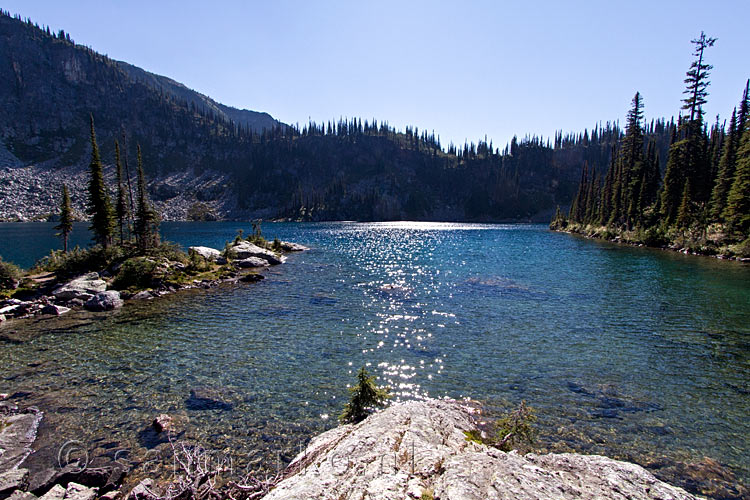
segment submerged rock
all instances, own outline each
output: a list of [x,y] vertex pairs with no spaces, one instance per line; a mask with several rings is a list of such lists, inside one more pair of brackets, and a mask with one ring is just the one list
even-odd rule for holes
[[304,452],[297,456],[288,469],[289,476],[263,499],[272,500],[347,498],[370,499],[419,498],[426,494],[442,500],[529,499],[558,499],[563,500],[605,498],[643,500],[696,500],[690,493],[660,481],[640,466],[603,457],[571,454],[520,455],[516,452],[507,453],[467,440],[465,431],[477,430],[470,410],[453,401],[428,400],[398,404],[368,418],[359,424],[341,426],[324,433],[313,440]]
[[51,294],[59,300],[67,301],[75,299],[80,299],[87,300],[92,296],[98,293],[106,290],[106,282],[100,279],[98,273],[92,272],[77,278],[55,289]]
[[201,246],[189,246],[189,252],[194,252],[209,261],[215,261],[221,256],[221,252],[218,250],[213,248]]
[[196,387],[191,390],[190,395],[185,402],[187,409],[192,410],[222,410],[227,411],[233,409],[233,405],[223,399],[222,395],[216,389],[208,387]]
[[119,291],[111,290],[107,291],[99,292],[85,303],[84,306],[91,311],[107,311],[122,307],[123,303]]
[[283,251],[290,252],[297,252],[306,251],[310,248],[300,244],[289,242],[281,241],[281,247]]

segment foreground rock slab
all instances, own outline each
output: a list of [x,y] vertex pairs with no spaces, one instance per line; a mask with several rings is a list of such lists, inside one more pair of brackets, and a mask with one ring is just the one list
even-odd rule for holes
[[29,412],[27,413],[13,414],[9,416],[4,416],[0,415],[0,447],[0,472],[11,471],[21,464],[28,456],[31,452],[31,447],[36,437],[37,429],[42,418],[42,412]]
[[660,481],[640,466],[603,457],[571,454],[520,455],[515,452],[508,453],[466,440],[465,432],[476,428],[470,410],[453,401],[428,400],[395,405],[359,424],[338,427],[315,438],[304,452],[297,456],[289,468],[289,475],[264,500],[319,499],[402,499],[428,497],[443,500],[528,499],[571,500],[575,499],[692,500],[698,498],[683,490]]

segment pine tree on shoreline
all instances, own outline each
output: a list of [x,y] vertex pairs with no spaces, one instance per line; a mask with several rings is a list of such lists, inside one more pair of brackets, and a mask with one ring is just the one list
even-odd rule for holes
[[87,212],[91,217],[91,224],[90,228],[94,234],[94,239],[96,243],[101,245],[105,248],[112,244],[112,237],[114,229],[114,215],[107,188],[104,181],[103,174],[103,167],[101,161],[95,133],[93,115],[90,115],[90,137],[92,149],[90,166],[89,164],[90,175],[88,191],[88,203]]
[[67,254],[68,248],[68,243],[69,235],[73,229],[73,217],[71,203],[67,187],[64,183],[62,186],[62,195],[60,207],[60,223],[53,228],[61,232],[57,234],[57,235],[62,237],[63,243],[63,252]]

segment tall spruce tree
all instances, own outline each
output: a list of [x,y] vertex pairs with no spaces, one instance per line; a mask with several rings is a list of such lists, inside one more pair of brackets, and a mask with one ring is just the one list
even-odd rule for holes
[[626,128],[626,132],[621,149],[622,160],[621,199],[620,205],[624,216],[624,221],[629,228],[638,217],[639,207],[637,198],[640,193],[640,185],[643,175],[643,153],[644,137],[641,122],[643,115],[641,95],[637,91],[632,101],[632,106],[627,116],[628,120]]
[[115,140],[115,155],[116,165],[117,187],[117,199],[115,209],[120,235],[120,241],[122,244],[125,240],[125,229],[128,225],[129,211],[129,207],[127,197],[127,192],[124,183],[119,144],[117,140]]
[[149,249],[159,245],[159,227],[160,219],[158,214],[151,206],[148,199],[147,189],[142,162],[142,155],[140,145],[137,146],[137,159],[138,163],[137,170],[137,206],[134,232],[140,249],[145,252]]
[[73,215],[71,206],[71,202],[67,187],[64,183],[62,189],[62,196],[60,206],[60,223],[53,228],[60,231],[57,235],[62,237],[63,243],[63,252],[67,254],[69,236],[73,229]]
[[87,212],[91,217],[91,224],[90,228],[94,234],[94,238],[95,242],[105,247],[109,246],[112,242],[112,238],[114,227],[114,215],[108,191],[103,178],[103,169],[96,140],[93,115],[90,115],[90,137],[92,149],[91,160],[89,168],[90,172],[90,176],[88,190],[88,203]]
[[706,99],[708,94],[707,89],[710,83],[708,79],[712,66],[704,62],[704,53],[705,49],[713,46],[717,39],[715,38],[706,37],[705,33],[701,32],[700,36],[690,42],[696,46],[693,54],[697,59],[693,61],[684,81],[687,87],[683,93],[687,95],[683,100],[683,109],[689,110],[689,122],[694,120],[703,113],[702,109],[702,105],[706,103]]

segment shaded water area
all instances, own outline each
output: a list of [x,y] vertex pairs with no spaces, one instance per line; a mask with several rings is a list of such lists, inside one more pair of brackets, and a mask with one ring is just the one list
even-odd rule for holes
[[[265,235],[306,244],[313,250],[291,256],[285,265],[265,271],[266,280],[256,284],[225,285],[211,290],[186,291],[148,302],[130,303],[114,314],[79,313],[1,325],[0,334],[22,341],[0,341],[0,392],[18,392],[18,403],[38,405],[45,413],[37,452],[30,460],[51,460],[66,439],[80,439],[94,455],[128,448],[132,459],[141,459],[159,443],[147,427],[159,412],[174,415],[187,437],[233,457],[238,463],[286,464],[311,436],[335,425],[359,366],[365,365],[393,390],[394,400],[424,397],[470,397],[483,403],[490,413],[514,407],[523,399],[538,410],[541,451],[574,451],[604,454],[645,464],[661,477],[689,485],[684,464],[714,460],[747,485],[750,478],[750,265],[653,250],[618,246],[549,232],[544,226],[411,223],[267,224],[263,227]],[[30,226],[0,224],[0,255],[26,266],[48,250],[52,224]],[[241,227],[249,234],[250,223],[165,223],[164,237],[182,244],[221,247]],[[35,237],[38,245],[14,257],[12,253]]]

